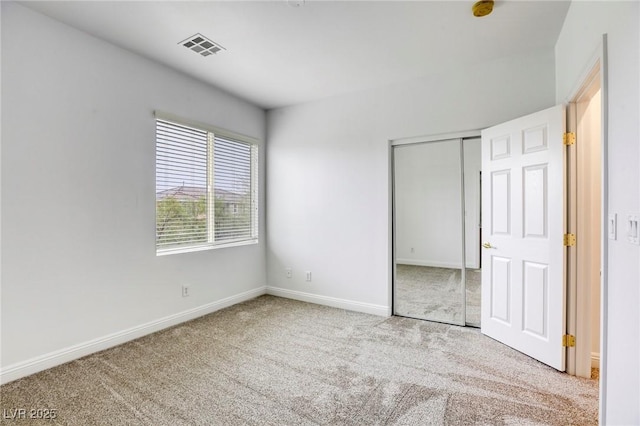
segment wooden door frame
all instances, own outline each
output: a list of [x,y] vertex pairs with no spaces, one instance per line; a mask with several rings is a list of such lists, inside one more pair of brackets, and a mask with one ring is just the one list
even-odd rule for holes
[[[599,416],[601,424],[606,417],[604,410],[606,406],[607,357],[608,291],[607,281],[608,275],[608,244],[607,229],[608,205],[608,76],[607,63],[607,35],[604,34],[601,42],[576,83],[574,89],[566,100],[568,108],[567,115],[567,131],[577,132],[577,103],[584,100],[585,95],[597,77],[600,81],[601,101],[601,159],[601,216],[600,237],[601,259],[600,299],[600,381]],[[575,336],[576,346],[567,349],[567,374],[575,375],[578,367],[590,361],[590,348],[586,347],[584,335],[590,320],[590,307],[585,305],[585,292],[589,290],[578,286],[577,279],[579,269],[585,266],[578,263],[577,249],[569,248],[567,256],[567,333]],[[576,186],[576,179],[578,166],[576,153],[572,146],[567,148],[567,167],[566,232],[575,233],[577,229],[578,209]],[[576,235],[576,240],[579,248],[580,235]],[[578,147],[580,136],[576,135]]]
[[[595,95],[594,91],[600,89],[600,67],[598,62],[585,82],[583,89],[569,106],[568,111],[568,121],[572,131],[576,133],[579,142],[574,146],[566,148],[570,154],[570,160],[569,169],[571,173],[570,205],[572,206],[568,219],[579,240],[572,251],[573,267],[570,272],[571,280],[571,289],[575,291],[575,319],[575,335],[581,337],[576,339],[576,346],[572,350],[571,360],[573,365],[571,373],[581,377],[591,377],[591,341],[590,330],[595,318],[591,310],[590,298],[591,280],[584,278],[589,277],[589,261],[586,257],[590,245],[594,243],[595,238],[585,225],[589,208],[585,203],[583,198],[592,191],[583,184],[590,167],[586,162],[585,155],[589,155],[589,149],[582,143],[586,138],[580,132],[580,110],[584,102],[589,102]],[[596,239],[601,246],[600,237]],[[597,287],[602,287],[599,281]]]

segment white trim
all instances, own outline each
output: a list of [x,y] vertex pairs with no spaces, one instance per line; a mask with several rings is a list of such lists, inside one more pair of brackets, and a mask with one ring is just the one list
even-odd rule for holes
[[[583,93],[593,80],[596,75],[602,71],[603,65],[602,63],[604,46],[602,40],[593,52],[589,59],[584,66],[583,70],[574,84],[574,86],[567,96],[563,101],[564,104],[575,102]],[[602,75],[601,80],[602,82]]]
[[[608,335],[608,259],[609,245],[607,233],[607,224],[609,208],[608,186],[608,120],[609,116],[608,109],[609,104],[608,99],[608,37],[605,33],[577,79],[571,91],[565,99],[567,103],[574,102],[581,94],[582,89],[593,77],[594,68],[599,64],[601,99],[601,164],[602,182],[601,201],[602,205],[601,212],[601,290],[600,313],[600,347],[599,362],[600,366],[599,381],[599,424],[604,424],[606,419],[607,395],[607,365],[608,359],[607,355]],[[575,352],[573,355],[575,364]]]
[[[607,395],[608,331],[608,259],[609,245],[608,238],[605,234],[608,226],[603,224],[601,269],[600,344],[600,367],[599,378],[600,382],[599,391],[599,424],[605,424],[606,418]],[[600,66],[601,70],[601,95],[602,117],[601,129],[602,135],[601,145],[602,165],[602,203],[601,218],[603,222],[608,221],[609,205],[608,187],[609,183],[608,174],[608,136],[609,132],[608,123],[608,107],[609,103],[608,96],[609,89],[608,84],[608,34],[603,34],[600,48],[601,56]]]
[[463,139],[476,138],[481,137],[481,130],[470,130],[461,132],[451,133],[435,135],[400,138],[391,140],[391,146],[395,146],[420,143],[451,140],[454,139]]
[[390,312],[388,306],[379,305],[320,295],[270,286],[267,286],[266,293],[270,295],[302,301],[322,305],[375,315],[388,317]]
[[591,367],[594,368],[600,368],[600,354],[595,352],[592,352],[591,355]]
[[257,288],[194,308],[137,326],[49,353],[7,366],[0,371],[0,384],[4,384],[12,381],[83,357],[156,332],[161,330],[211,313],[219,310],[254,298],[265,294],[267,286]]
[[395,211],[394,176],[395,172],[394,150],[391,139],[388,142],[388,199],[388,226],[387,235],[388,263],[390,266],[388,274],[387,301],[388,307],[386,316],[392,316],[394,312],[395,287],[394,282],[396,278],[396,266],[395,261],[396,251],[396,247],[394,235],[396,234],[394,217]]
[[[601,251],[604,220],[597,224],[599,229],[597,235],[593,231],[593,224],[585,213],[591,210],[590,200],[591,192],[588,185],[579,185],[575,182],[582,182],[583,178],[593,174],[591,166],[592,156],[601,156],[601,143],[597,144],[597,152],[587,144],[582,144],[590,130],[580,133],[583,129],[579,124],[584,108],[584,102],[589,102],[595,94],[595,88],[600,89],[601,82],[599,78],[601,66],[598,60],[573,101],[574,127],[571,131],[576,131],[579,147],[573,151],[574,162],[573,173],[574,186],[572,200],[575,208],[571,217],[572,225],[572,230],[566,232],[575,232],[580,240],[574,255],[575,262],[572,271],[574,278],[572,285],[575,320],[575,330],[568,332],[576,335],[576,346],[572,354],[575,364],[575,375],[582,377],[591,377],[591,349],[592,345],[591,336],[594,320],[597,319],[599,328],[599,309],[596,316],[591,308],[591,287],[596,285],[601,290],[601,282],[600,275],[596,276],[591,274],[593,255],[592,251],[596,248]],[[598,134],[599,141],[603,140],[602,135]],[[599,257],[595,263],[601,262]],[[602,206],[601,198],[598,205]],[[602,190],[600,184],[598,190]],[[597,120],[602,121],[600,116]]]
[[232,242],[216,243],[208,243],[200,245],[191,245],[184,247],[168,248],[156,249],[156,256],[164,256],[168,255],[186,253],[210,250],[251,245],[256,245],[260,242],[257,237],[253,239]]

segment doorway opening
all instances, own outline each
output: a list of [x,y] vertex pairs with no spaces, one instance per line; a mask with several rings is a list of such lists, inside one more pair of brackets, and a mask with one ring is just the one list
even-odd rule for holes
[[568,312],[567,324],[569,333],[576,336],[576,345],[567,352],[567,372],[580,377],[598,378],[600,369],[601,337],[601,298],[602,288],[601,269],[602,247],[604,235],[603,225],[603,197],[602,193],[603,181],[602,104],[600,63],[598,60],[569,105],[567,118],[569,131],[576,134],[576,144],[568,148],[569,195],[567,220],[569,232],[575,232],[577,243],[568,260]]

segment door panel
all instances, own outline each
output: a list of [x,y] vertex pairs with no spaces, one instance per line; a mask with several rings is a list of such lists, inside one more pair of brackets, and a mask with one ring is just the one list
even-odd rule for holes
[[497,137],[490,139],[491,149],[491,160],[497,160],[510,157],[510,148],[511,144],[510,139],[508,135],[505,136]]
[[546,319],[548,315],[547,290],[547,265],[530,262],[524,262],[524,301],[523,299],[524,317],[523,328],[525,332],[544,339],[548,338]]
[[491,297],[491,318],[502,322],[508,326],[510,323],[510,276],[510,266],[511,260],[503,257],[493,256],[492,261]]
[[536,166],[524,167],[523,174],[524,208],[523,207],[524,221],[524,234],[525,238],[546,238],[547,234],[547,214],[546,210],[547,206],[546,202],[547,196],[547,165],[534,165]]
[[565,300],[563,222],[564,167],[562,135],[564,131],[564,110],[561,105],[487,129],[482,132],[482,170],[490,177],[490,184],[483,187],[483,228],[486,232],[484,238],[482,282],[482,332],[559,370],[565,369],[565,352],[561,342],[565,327]]
[[510,179],[510,170],[501,170],[491,173],[491,188],[492,209],[491,216],[492,220],[490,233],[493,235],[510,235],[511,210],[510,195],[511,190]]

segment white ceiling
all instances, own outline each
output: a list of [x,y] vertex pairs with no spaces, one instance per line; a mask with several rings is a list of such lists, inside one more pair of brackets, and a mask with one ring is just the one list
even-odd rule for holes
[[[493,14],[483,18],[472,17],[471,7],[475,1],[330,1],[308,0],[300,7],[292,7],[287,0],[245,2],[227,1],[173,2],[159,1],[125,2],[65,1],[25,2],[24,5],[122,47],[174,68],[250,101],[266,109],[307,102],[344,93],[377,87],[417,78],[484,61],[540,49],[553,49],[569,6],[568,1],[497,1]],[[196,33],[200,33],[222,45],[226,50],[208,57],[201,56],[177,43]]]

